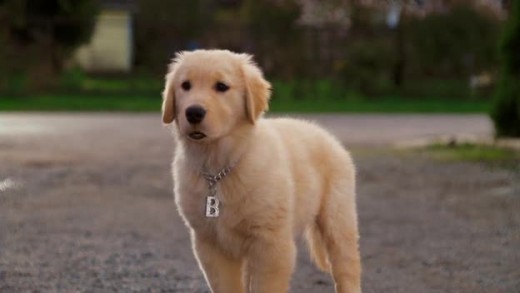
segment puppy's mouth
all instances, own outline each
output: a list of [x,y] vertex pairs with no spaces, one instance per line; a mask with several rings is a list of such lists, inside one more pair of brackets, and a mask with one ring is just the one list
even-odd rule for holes
[[206,137],[207,136],[203,133],[198,131],[193,131],[188,134],[188,137],[194,140],[200,140]]

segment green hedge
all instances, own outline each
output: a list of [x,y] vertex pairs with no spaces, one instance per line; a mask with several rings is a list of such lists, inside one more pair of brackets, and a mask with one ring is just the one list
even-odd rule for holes
[[501,73],[499,84],[496,93],[494,106],[491,115],[495,125],[497,136],[520,137],[520,0],[515,0],[512,4],[511,13],[504,29],[500,45]]

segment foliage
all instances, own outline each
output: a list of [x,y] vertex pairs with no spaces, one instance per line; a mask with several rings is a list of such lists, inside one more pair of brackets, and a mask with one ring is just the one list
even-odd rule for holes
[[494,122],[497,136],[503,136],[520,137],[520,43],[520,1],[516,0],[513,4],[510,15],[503,32],[500,47],[501,71],[499,85],[495,97],[495,101],[491,116]]
[[200,46],[200,38],[206,28],[211,28],[212,16],[208,11],[213,8],[207,1],[201,0],[179,1],[147,0],[138,0],[139,8],[135,15],[135,41],[136,51],[135,62],[138,67],[145,67],[154,71],[158,71],[163,72],[169,59],[173,57],[174,52],[189,49],[195,49]]
[[6,0],[1,8],[7,10],[7,16],[6,23],[10,31],[11,41],[23,45],[28,45],[48,42],[51,50],[59,50],[62,55],[60,58],[66,57],[76,48],[80,45],[86,43],[90,38],[92,34],[95,22],[97,10],[96,1],[90,0]]
[[444,97],[450,98],[456,100],[484,100],[477,95],[476,98],[470,97],[470,92],[468,88],[468,84],[466,80],[455,79],[451,78],[432,78],[422,78],[413,80],[407,83],[405,87],[400,92],[403,96],[423,98]]
[[0,3],[0,50],[2,54],[0,61],[1,66],[0,75],[0,90],[11,92],[19,90],[17,85],[19,81],[26,80],[24,87],[38,88],[47,84],[62,70],[63,64],[75,49],[89,40],[92,34],[98,9],[97,2],[92,0],[5,0]]
[[246,18],[245,21],[252,32],[266,36],[270,34],[270,38],[274,41],[284,41],[288,37],[292,37],[290,34],[294,28],[295,22],[298,18],[300,14],[300,7],[296,2],[288,0],[280,1],[271,1],[273,0],[262,1],[246,0],[243,6],[243,12]]
[[69,91],[74,90],[79,90],[81,89],[86,78],[84,71],[80,69],[82,68],[76,67],[74,67],[64,71],[61,75],[60,81],[59,82],[59,86],[61,89]]
[[[321,98],[340,99],[347,95],[373,98],[393,95],[420,98],[442,97],[458,99],[472,96],[468,85],[470,75],[486,72],[493,76],[495,68],[495,41],[498,22],[489,15],[460,4],[473,1],[449,1],[447,9],[420,17],[403,14],[399,29],[392,30],[385,26],[385,8],[366,5],[358,1],[314,1],[317,22],[303,22],[302,0],[197,0],[183,1],[137,0],[138,8],[134,12],[134,65],[138,74],[148,74],[161,81],[167,64],[177,51],[201,48],[222,48],[252,53],[268,78],[283,81],[285,92],[295,100]],[[87,40],[92,28],[96,0],[0,0],[0,91],[7,89],[13,94],[26,86],[37,88],[49,78],[64,89],[84,91],[86,84],[92,81],[77,69],[70,70],[60,77],[50,72],[49,67],[60,68],[66,56],[79,44]],[[343,22],[332,21],[337,15]],[[475,96],[482,96],[480,89]]]
[[[29,0],[26,5],[25,19],[23,21],[24,25],[16,27],[18,37],[28,37],[34,39],[34,35],[42,31],[49,35],[52,40],[69,52],[80,45],[86,43],[90,38],[92,34],[95,22],[95,18],[97,10],[97,6],[95,2],[91,0]],[[51,25],[50,29],[45,27]]]
[[296,23],[300,14],[300,6],[294,0],[274,1],[270,0],[264,1],[246,0],[241,8],[242,21],[246,29],[248,38],[251,42],[251,51],[257,55],[259,60],[263,65],[268,74],[276,72],[278,77],[293,78],[297,76],[304,77],[305,73],[302,69],[303,50],[302,49],[302,35],[296,28]]
[[423,17],[405,15],[401,15],[401,25],[393,31],[372,20],[377,19],[378,11],[356,6],[352,18],[353,23],[348,35],[349,39],[344,48],[346,54],[340,65],[338,75],[348,90],[358,92],[366,96],[379,96],[387,94],[396,94],[404,96],[419,97],[484,98],[489,96],[489,88],[479,88],[472,91],[469,86],[470,77],[476,74],[485,73],[492,76],[496,62],[495,46],[499,24],[498,20],[469,5],[463,6],[459,4],[445,11],[430,13]]
[[164,72],[167,63],[177,51],[201,48],[222,48],[253,53],[267,73],[273,72],[276,68],[276,74],[283,76],[294,76],[301,72],[301,39],[300,34],[296,29],[296,22],[300,14],[300,7],[295,0],[274,1],[270,0],[258,1],[251,0],[237,1],[217,1],[203,0],[181,1],[140,0],[138,9],[135,16],[136,32],[135,40],[136,48],[135,62],[138,68],[151,72]]
[[492,70],[496,61],[495,46],[497,39],[498,25],[497,21],[479,12],[470,6],[456,6],[447,13],[432,13],[421,19],[417,18],[410,21],[406,29],[409,34],[409,72],[412,76],[455,78],[467,80],[471,75],[486,71]]
[[368,95],[375,95],[387,92],[392,88],[390,77],[395,58],[394,49],[390,46],[389,38],[382,38],[372,39],[358,40],[350,45],[346,50],[347,54],[341,70],[342,80],[346,88],[352,91],[356,91]]

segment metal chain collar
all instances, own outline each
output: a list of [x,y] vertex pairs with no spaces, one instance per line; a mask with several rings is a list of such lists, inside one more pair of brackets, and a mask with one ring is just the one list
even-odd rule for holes
[[202,174],[203,176],[206,180],[208,184],[208,189],[213,190],[218,182],[228,175],[232,169],[233,169],[236,164],[235,162],[219,171],[216,175],[213,175],[207,172],[203,172]]
[[238,162],[233,163],[219,171],[215,176],[207,172],[202,172],[203,177],[204,177],[208,184],[209,193],[206,199],[206,207],[205,216],[211,218],[215,218],[219,216],[219,205],[220,203],[217,197],[217,190],[216,186],[218,182],[228,175],[233,168]]
[[202,173],[202,174],[208,183],[208,187],[211,189],[216,186],[219,181],[223,178],[227,176],[233,167],[234,166],[227,166],[227,167],[221,170],[216,174],[218,175],[210,175],[212,174],[206,172]]

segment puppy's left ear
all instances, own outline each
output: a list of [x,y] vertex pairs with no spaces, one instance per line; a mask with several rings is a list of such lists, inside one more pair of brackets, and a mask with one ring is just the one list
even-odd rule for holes
[[242,69],[244,77],[246,92],[246,108],[245,110],[249,121],[254,124],[261,114],[268,110],[268,105],[271,93],[271,86],[269,82],[265,80],[261,71],[253,61],[251,55],[243,54],[240,56],[243,58]]

